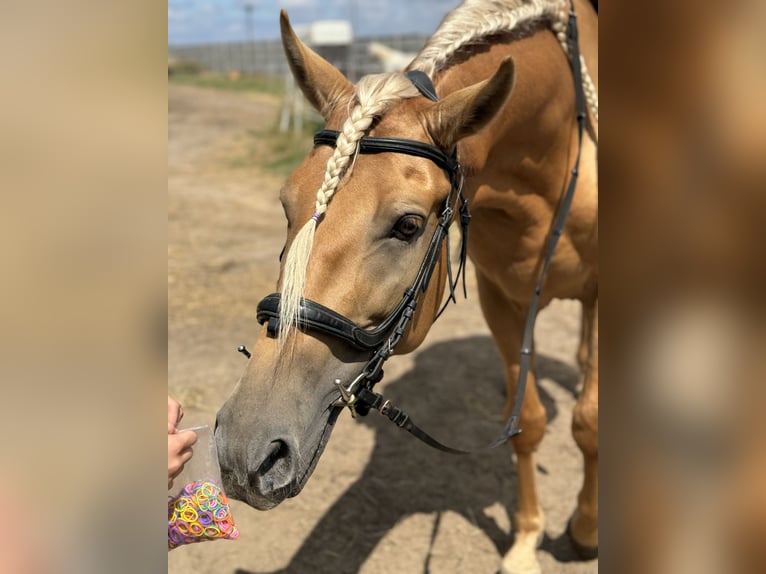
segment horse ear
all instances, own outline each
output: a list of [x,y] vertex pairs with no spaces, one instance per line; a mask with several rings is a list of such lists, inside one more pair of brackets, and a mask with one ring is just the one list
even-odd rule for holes
[[513,60],[509,57],[504,60],[491,78],[453,93],[437,103],[426,112],[426,126],[435,143],[444,149],[451,150],[458,141],[479,131],[501,110],[512,90],[515,76]]
[[283,9],[280,14],[280,24],[283,47],[294,78],[309,102],[327,120],[334,106],[347,95],[353,94],[353,85],[345,78],[341,72],[309,48],[298,38],[290,24],[287,14]]

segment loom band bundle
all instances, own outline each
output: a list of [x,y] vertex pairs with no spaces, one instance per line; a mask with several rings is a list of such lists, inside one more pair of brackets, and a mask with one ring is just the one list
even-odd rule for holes
[[221,539],[236,539],[240,536],[232,517],[228,500],[221,487],[211,480],[191,482],[182,489],[178,496],[169,500],[168,507],[168,545],[170,549],[186,544]]

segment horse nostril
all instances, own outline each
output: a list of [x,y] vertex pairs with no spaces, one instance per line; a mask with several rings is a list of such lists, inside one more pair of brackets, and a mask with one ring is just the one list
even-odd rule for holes
[[247,475],[249,486],[255,491],[263,494],[276,491],[286,487],[295,479],[296,461],[293,448],[287,440],[276,439],[264,445],[254,453]]
[[259,467],[257,473],[262,476],[266,475],[275,465],[279,461],[288,457],[289,453],[289,449],[286,443],[281,440],[276,440],[269,445],[266,457]]

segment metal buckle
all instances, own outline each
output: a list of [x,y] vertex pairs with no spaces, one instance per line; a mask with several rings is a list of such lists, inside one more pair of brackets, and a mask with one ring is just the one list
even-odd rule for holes
[[348,407],[351,412],[352,418],[356,418],[356,413],[354,409],[354,405],[357,400],[355,393],[361,383],[367,376],[366,370],[364,370],[346,387],[344,387],[341,379],[335,379],[334,382],[341,396],[335,401],[334,405],[343,408]]

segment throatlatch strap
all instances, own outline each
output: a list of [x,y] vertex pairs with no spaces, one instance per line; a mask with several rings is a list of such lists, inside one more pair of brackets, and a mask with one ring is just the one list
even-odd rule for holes
[[519,372],[512,410],[504,432],[510,436],[518,433],[518,426],[532,357],[534,327],[538,309],[540,296],[557,244],[563,232],[574,194],[578,178],[584,128],[587,115],[581,68],[576,17],[572,0],[570,0],[570,10],[568,26],[568,38],[575,92],[575,105],[578,134],[578,142],[577,153],[568,186],[562,198],[552,224],[546,255],[526,317],[520,354]]

